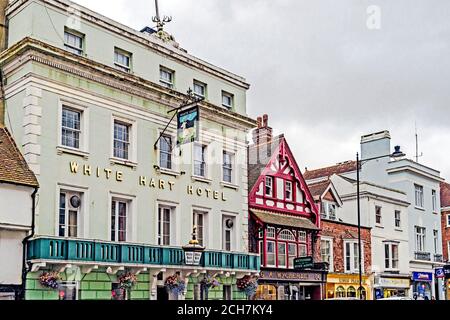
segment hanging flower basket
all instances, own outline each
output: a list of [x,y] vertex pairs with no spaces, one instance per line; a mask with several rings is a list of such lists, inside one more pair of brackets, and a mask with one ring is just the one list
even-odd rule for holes
[[245,276],[244,278],[237,280],[237,287],[239,290],[244,291],[246,295],[248,298],[252,298],[256,293],[258,285],[258,278],[256,277]]
[[206,276],[201,280],[200,284],[203,288],[208,289],[215,288],[219,286],[220,284],[220,282],[215,278],[214,277]]
[[39,278],[40,285],[46,288],[54,289],[58,289],[59,285],[59,281],[60,277],[58,272],[43,272]]
[[165,281],[165,286],[168,291],[173,294],[176,295],[182,294],[186,288],[185,281],[181,280],[179,276],[176,274],[172,276],[169,276]]
[[127,289],[131,289],[137,282],[137,276],[134,274],[130,272],[126,273],[124,273],[119,276],[118,279],[120,287],[121,288],[127,290]]

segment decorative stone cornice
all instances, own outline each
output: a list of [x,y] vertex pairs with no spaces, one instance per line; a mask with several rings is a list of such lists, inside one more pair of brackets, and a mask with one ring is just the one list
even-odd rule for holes
[[79,15],[81,19],[108,31],[126,38],[138,44],[142,45],[155,52],[192,68],[198,69],[208,73],[231,83],[245,89],[249,89],[250,86],[243,77],[237,75],[218,67],[204,61],[187,53],[186,51],[169,44],[155,36],[143,34],[143,33],[126,26],[95,12],[88,9],[73,2],[65,0],[14,0],[8,5],[7,12],[8,17],[12,17],[23,8],[33,2],[41,3],[52,10],[59,10],[66,14],[71,11]]
[[[27,37],[0,54],[0,65],[3,69],[5,77],[8,77],[25,64],[29,62],[35,62],[70,74],[114,88],[118,90],[150,100],[158,104],[173,108],[178,107],[180,103],[186,99],[187,95],[164,87],[134,75],[126,73],[111,67],[71,53],[35,39]],[[247,130],[256,126],[256,121],[246,116],[231,111],[204,101],[199,104],[201,114],[209,120],[213,121],[241,130]]]

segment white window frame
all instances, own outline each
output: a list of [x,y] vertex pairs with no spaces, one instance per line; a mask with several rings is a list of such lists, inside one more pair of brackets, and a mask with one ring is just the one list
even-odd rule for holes
[[[350,240],[346,240],[348,241],[344,241],[344,251],[343,249],[344,257],[344,273],[358,273],[359,271],[359,265],[356,265],[355,267],[355,244],[358,251],[358,241]],[[364,269],[365,264],[364,259],[364,244],[362,241],[361,246],[361,257],[360,262],[362,267],[363,273],[365,268]],[[350,270],[347,270],[347,244],[350,244]],[[357,263],[359,264],[359,260],[358,259]]]
[[437,197],[437,191],[433,189],[432,192],[432,207],[433,213],[438,213],[439,208],[438,210]]
[[[399,230],[400,229],[402,228],[402,217],[401,219],[402,214],[401,210],[395,210],[394,213],[394,227]],[[397,213],[399,214],[399,218],[397,219]],[[397,222],[398,220],[399,225],[397,227]]]
[[[391,242],[384,242],[384,269],[387,271],[397,271],[399,270],[400,250],[399,243]],[[393,247],[396,246],[397,248],[397,257],[396,262],[397,260],[397,266],[395,269],[393,266],[394,262],[394,258],[393,251],[394,253]],[[386,245],[388,248],[388,257],[386,258]],[[387,268],[386,266],[386,261],[387,259],[388,264]]]
[[422,185],[414,184],[415,196],[415,207],[420,209],[424,209],[424,188]]
[[[57,135],[58,139],[58,145],[57,149],[62,152],[71,153],[76,155],[85,156],[89,155],[89,107],[74,102],[69,100],[60,99],[58,103],[59,104],[58,111],[58,131]],[[81,113],[80,124],[80,145],[78,149],[62,145],[62,122],[63,108],[70,109]]]
[[[114,50],[114,65],[119,69],[122,71],[130,73],[132,69],[132,53],[122,49],[115,47]],[[118,54],[124,57],[128,58],[129,64],[130,65],[126,65],[116,60]]]
[[433,240],[434,254],[439,254],[439,230],[435,229],[433,231]]
[[[224,91],[222,91],[222,98],[221,105],[226,108],[230,110],[232,110],[234,106],[234,95],[231,93]],[[229,98],[231,103],[229,105],[224,103],[224,97],[225,97]]]
[[[191,230],[193,230],[194,224],[194,219],[196,224],[198,220],[198,216],[202,215],[202,220],[203,226],[202,224],[203,229],[202,238],[202,243],[199,244],[204,247],[208,247],[209,242],[208,239],[209,232],[208,223],[209,211],[207,211],[203,209],[193,208],[192,213],[192,226]],[[198,228],[197,230],[197,240],[198,238]]]
[[[235,160],[236,158],[235,153],[231,152],[227,150],[223,150],[222,155],[222,182],[228,184],[235,184],[236,179],[235,176]],[[230,163],[231,167],[226,168],[223,159],[224,161],[224,156],[225,154],[229,155],[230,159]],[[225,181],[225,169],[227,169],[231,170],[231,174],[230,175],[231,181]]]
[[[375,208],[375,224],[378,226],[382,226],[383,224],[383,223],[382,206],[376,205]],[[379,216],[377,213],[377,209],[379,209]],[[378,216],[380,221],[378,223],[377,220]]]
[[90,225],[89,221],[89,188],[87,187],[76,185],[67,184],[61,183],[56,184],[55,200],[54,204],[56,209],[55,212],[54,235],[59,238],[59,220],[60,198],[60,193],[63,192],[76,193],[80,193],[83,195],[82,200],[81,211],[81,215],[78,219],[78,238],[88,238],[89,236]]
[[[194,80],[193,83],[193,91],[196,96],[200,98],[207,98],[207,84],[203,82],[196,80]],[[202,87],[204,92],[203,95],[195,91],[196,87],[196,86],[201,87]]]
[[[174,230],[175,226],[174,224],[175,214],[175,207],[171,206],[172,205],[163,204],[159,203],[158,205],[157,203],[156,218],[156,241],[157,245],[162,246],[173,246],[175,245],[175,241],[174,236],[176,230]],[[170,227],[169,234],[169,243],[167,244],[163,244],[163,225],[164,219],[160,219],[159,214],[161,208],[163,214],[163,210],[169,210],[169,229]],[[161,236],[160,234],[161,231]]]
[[[193,150],[192,157],[192,168],[193,176],[196,177],[207,179],[208,177],[209,172],[208,167],[208,150],[209,148],[207,144],[199,143],[194,143],[192,149]],[[195,170],[196,161],[196,148],[200,148],[198,147],[202,148],[203,151],[204,175],[198,175]]]
[[[164,66],[160,66],[159,71],[159,83],[163,86],[170,89],[174,89],[175,87],[175,71],[171,69]],[[165,72],[171,75],[171,82],[166,80],[161,77],[161,73],[164,72]]]
[[[274,196],[273,192],[274,194],[273,186],[274,188],[274,177],[270,176],[265,176],[264,183],[264,195],[267,196],[272,197]],[[269,187],[267,183],[269,181],[271,181],[270,186],[270,194],[267,193],[267,187]]]
[[450,261],[450,241],[447,241],[447,261]]
[[[83,238],[83,226],[84,212],[86,207],[85,203],[86,199],[84,191],[79,191],[79,189],[75,190],[72,188],[66,188],[60,187],[57,195],[58,199],[57,214],[57,223],[56,236],[60,237],[69,238],[69,208],[71,195],[79,195],[81,201],[81,205],[77,212],[77,235],[70,237],[76,239]],[[64,230],[64,236],[59,235],[60,222],[59,217],[60,219],[60,196],[63,192],[65,195],[65,207]]]
[[[416,252],[426,252],[426,228],[418,226],[415,226],[415,244]],[[422,233],[421,231],[419,234],[419,230],[424,232]],[[420,236],[421,240],[419,242],[419,238]]]
[[[227,230],[231,231],[230,237],[231,241],[231,247],[230,252],[236,251],[237,249],[237,231],[238,227],[237,222],[237,214],[233,214],[233,215],[226,213],[227,214],[222,214],[222,244],[221,248],[226,251],[225,248],[225,231]],[[231,228],[231,229],[226,226],[226,222],[230,218],[233,222],[233,228]]]
[[448,213],[446,213],[446,226],[450,228],[450,212]]
[[[65,50],[74,54],[81,56],[83,56],[85,51],[85,34],[79,32],[66,27],[64,29],[64,46]],[[81,46],[82,47],[78,48],[66,42],[66,33],[81,40]]]
[[[132,207],[131,200],[127,199],[123,199],[123,198],[115,196],[111,198],[111,204],[110,217],[111,221],[113,213],[112,210],[112,206],[113,202],[116,202],[114,216],[115,216],[114,237],[114,241],[112,238],[112,221],[110,222],[111,228],[109,232],[110,241],[117,243],[121,243],[132,242],[128,239],[131,237],[129,233],[131,229],[130,227],[131,207]],[[119,208],[116,203],[123,203],[126,205],[126,219],[125,240],[121,241],[119,239]]]
[[[293,201],[293,182],[291,181],[285,180],[285,199],[288,201]],[[290,190],[288,190],[288,185],[290,186]],[[288,193],[289,191],[289,197],[287,197]]]
[[[113,114],[112,116],[111,127],[111,161],[118,164],[121,164],[135,167],[137,164],[137,124],[136,120]],[[115,157],[114,150],[114,126],[116,121],[122,124],[129,126],[129,140],[128,159],[124,159]]]
[[[275,240],[270,240],[266,241],[265,256],[266,254],[266,267],[276,267],[278,257],[277,256],[277,245]],[[269,264],[268,253],[268,251],[269,243],[273,243],[273,249],[274,249],[273,253],[274,259],[273,264]]]
[[[329,243],[330,247],[330,254],[329,252],[330,257],[329,268],[329,272],[334,272],[334,268],[333,243],[333,238],[325,237],[321,237],[321,242],[324,241]],[[322,245],[321,243],[321,250],[320,255],[321,253],[321,259],[323,260]],[[327,262],[326,261],[322,261],[325,262]]]
[[[175,171],[176,166],[175,159],[175,153],[173,152],[175,139],[174,138],[171,134],[166,133],[162,135],[161,136],[158,148],[158,162],[160,169],[164,170]],[[164,167],[162,165],[161,158],[162,150],[161,145],[163,141],[168,142],[164,139],[166,138],[170,138],[171,142],[170,158],[170,162],[171,164],[170,168]],[[166,153],[168,152],[163,152]]]

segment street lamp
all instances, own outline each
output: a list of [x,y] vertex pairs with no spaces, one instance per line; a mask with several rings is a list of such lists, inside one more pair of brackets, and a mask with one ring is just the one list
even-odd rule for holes
[[362,299],[362,268],[361,245],[361,223],[360,200],[360,170],[362,165],[366,162],[383,158],[388,157],[397,159],[406,155],[401,151],[401,146],[396,146],[395,151],[391,154],[360,160],[358,152],[356,156],[357,178],[357,203],[358,225],[358,246],[359,268],[359,286],[358,290],[361,301]]
[[183,247],[184,252],[185,256],[185,264],[188,265],[195,266],[199,266],[200,264],[202,255],[206,247],[202,247],[197,239],[197,234],[196,230],[197,228],[198,227],[194,226],[192,236],[192,240],[189,241],[189,244]]

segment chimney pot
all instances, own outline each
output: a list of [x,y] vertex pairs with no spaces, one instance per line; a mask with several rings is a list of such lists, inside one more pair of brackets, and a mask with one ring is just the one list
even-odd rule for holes
[[266,128],[268,127],[268,116],[269,115],[265,114],[263,116],[263,127]]
[[262,128],[262,117],[258,117],[257,120],[257,125],[258,129]]

